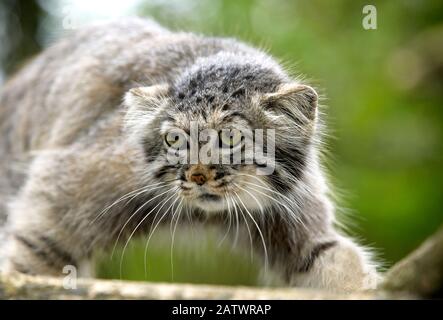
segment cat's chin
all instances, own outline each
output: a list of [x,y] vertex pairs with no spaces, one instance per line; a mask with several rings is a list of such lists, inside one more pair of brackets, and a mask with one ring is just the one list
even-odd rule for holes
[[208,192],[202,190],[197,194],[181,194],[187,201],[190,205],[205,212],[212,213],[221,212],[227,210],[227,205],[225,201],[224,195],[221,195],[216,193]]
[[200,199],[194,202],[194,206],[206,212],[211,212],[209,213],[216,212],[220,212],[225,210],[226,209],[225,202],[224,202],[221,197],[220,199]]
[[[209,213],[213,213],[222,212],[228,210],[233,205],[229,205],[225,200],[225,197],[220,195],[204,193],[196,198],[192,199],[192,205],[199,209]],[[238,200],[241,205],[245,210],[256,211],[262,211],[267,206],[264,204],[259,202],[257,197],[252,197],[248,194],[241,194],[240,192]]]

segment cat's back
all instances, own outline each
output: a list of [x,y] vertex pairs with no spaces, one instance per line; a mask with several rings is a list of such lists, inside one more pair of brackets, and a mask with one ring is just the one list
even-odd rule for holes
[[[64,131],[69,131],[70,122],[82,122],[84,126],[89,126],[88,117],[97,116],[114,99],[120,94],[130,77],[131,59],[127,52],[137,43],[149,41],[155,42],[154,38],[170,34],[170,32],[150,20],[130,19],[120,22],[92,26],[70,33],[31,60],[4,85],[0,92],[0,150],[11,154],[19,154],[30,150],[44,148],[53,141],[59,140],[53,134],[65,134]],[[62,125],[66,129],[61,131],[55,127]]]
[[[0,177],[0,198],[15,191],[20,184],[22,174],[16,174],[16,167],[23,162],[26,168],[31,151],[53,150],[74,144],[96,127],[100,120],[115,116],[117,118],[123,113],[119,111],[124,93],[132,87],[168,82],[173,83],[177,76],[198,59],[216,54],[221,51],[236,53],[261,54],[258,50],[231,39],[207,37],[188,33],[170,31],[148,19],[132,18],[88,27],[74,31],[39,54],[14,75],[0,90]],[[114,121],[116,128],[119,123]]]
[[[71,32],[32,59],[0,88],[0,230],[5,216],[7,200],[14,195],[22,184],[30,161],[34,151],[60,148],[73,143],[106,114],[118,108],[125,90],[135,82],[142,80],[141,74],[154,74],[156,56],[143,54],[157,47],[157,43],[174,38],[174,34],[151,20],[134,18],[90,26]],[[151,71],[146,66],[153,66]]]
[[11,79],[6,84],[0,93],[0,153],[17,154],[25,153],[29,151],[55,147],[72,143],[102,116],[118,108],[125,92],[132,87],[140,85],[147,85],[164,82],[172,82],[176,76],[199,57],[210,55],[222,50],[236,52],[254,50],[231,39],[209,38],[189,33],[180,33],[169,31],[151,20],[136,18],[132,18],[88,27],[75,31],[38,55]]

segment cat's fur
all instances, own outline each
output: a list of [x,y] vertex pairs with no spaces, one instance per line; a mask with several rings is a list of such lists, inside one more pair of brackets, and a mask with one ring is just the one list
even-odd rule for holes
[[[60,275],[65,265],[76,265],[89,258],[94,250],[109,247],[117,239],[126,240],[134,229],[145,234],[160,221],[169,221],[173,215],[183,223],[186,215],[219,217],[221,227],[227,229],[226,214],[236,215],[242,230],[250,230],[255,248],[269,264],[270,270],[288,285],[346,290],[373,288],[377,275],[374,266],[363,249],[335,229],[334,207],[328,197],[328,191],[319,161],[319,123],[315,90],[294,80],[267,54],[231,39],[211,38],[188,33],[173,33],[148,20],[129,19],[124,21],[80,30],[41,53],[5,85],[0,94],[0,215],[7,216],[7,239],[2,249],[3,268],[27,273]],[[255,176],[256,165],[183,165],[171,166],[165,161],[164,130],[170,126],[187,130],[192,119],[202,127],[220,128],[233,123],[246,128],[276,128],[276,168],[272,176]],[[213,202],[200,198],[189,176],[197,170],[208,177],[207,187],[215,192],[217,185],[232,199]],[[151,185],[148,192],[116,202],[130,192]],[[179,196],[169,190],[171,186],[185,186]]]

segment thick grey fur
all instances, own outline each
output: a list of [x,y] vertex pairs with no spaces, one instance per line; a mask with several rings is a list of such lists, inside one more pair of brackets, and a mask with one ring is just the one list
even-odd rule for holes
[[[196,217],[204,216],[216,221],[224,231],[228,226],[222,220],[233,213],[234,205],[246,218],[240,218],[240,229],[245,230],[247,220],[255,249],[268,264],[264,276],[273,275],[287,285],[324,288],[347,291],[372,288],[378,276],[368,252],[335,229],[334,209],[319,161],[320,135],[316,92],[292,77],[269,55],[236,40],[201,36],[190,33],[172,32],[151,21],[134,18],[78,30],[41,53],[6,83],[0,94],[0,217],[4,222],[2,260],[3,268],[27,273],[61,275],[66,264],[79,265],[97,250],[111,247],[117,238],[124,243],[135,228],[144,235],[158,221],[170,221],[174,212],[179,216],[185,207]],[[276,128],[276,170],[271,176],[251,177],[243,174],[254,175],[256,165],[198,167],[190,165],[170,166],[165,162],[164,127],[178,127],[187,130],[192,119],[202,127],[219,128],[233,124],[250,128]],[[222,200],[220,210],[214,210],[192,191],[175,194],[166,187],[194,189],[189,175],[197,169],[204,170],[215,190],[215,183],[223,184],[222,192],[231,200]],[[108,206],[130,192],[162,181],[168,186],[145,192],[130,201],[122,201],[103,211]],[[160,203],[166,204],[157,216],[155,206]],[[181,206],[174,199],[183,200]],[[247,244],[247,237],[239,237]],[[145,202],[157,196],[156,201]]]

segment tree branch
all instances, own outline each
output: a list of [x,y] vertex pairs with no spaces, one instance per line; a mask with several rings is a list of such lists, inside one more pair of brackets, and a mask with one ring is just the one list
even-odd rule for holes
[[424,297],[432,297],[441,296],[443,292],[443,226],[436,233],[427,240],[416,250],[391,268],[387,273],[384,281],[381,285],[381,288],[393,292],[397,292],[401,291],[415,294]]
[[65,289],[63,285],[63,279],[39,276],[32,276],[16,273],[11,274],[0,274],[0,299],[241,299],[316,299],[379,299],[385,296],[373,292],[349,294],[340,294],[318,290],[290,288],[264,288],[236,287],[201,285],[150,283],[110,280],[78,279],[77,289]]
[[63,279],[41,276],[33,276],[16,273],[5,274],[0,273],[0,299],[241,299],[347,299],[398,299],[441,296],[443,285],[443,226],[438,232],[422,244],[419,248],[393,267],[386,274],[385,279],[378,289],[370,292],[342,293],[337,293],[320,290],[297,288],[263,288],[178,284],[149,283],[111,280],[78,279],[76,289],[66,289],[63,285]]

